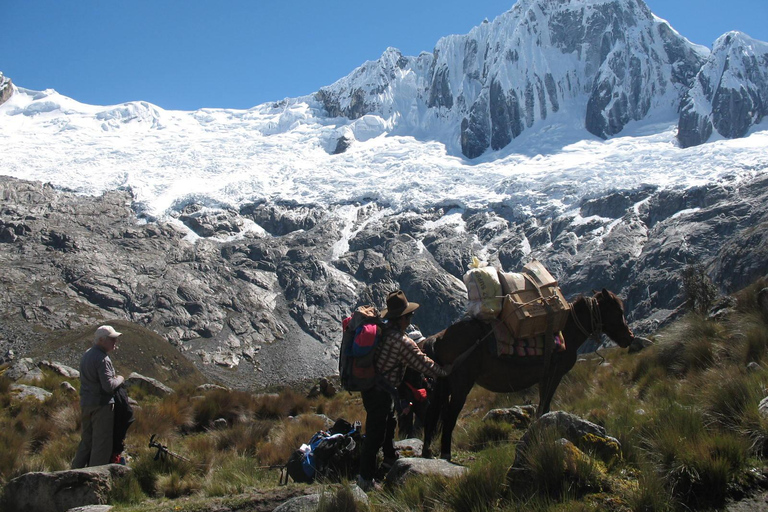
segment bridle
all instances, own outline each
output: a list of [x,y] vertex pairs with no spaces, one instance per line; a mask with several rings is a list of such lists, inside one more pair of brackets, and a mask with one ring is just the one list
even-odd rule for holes
[[597,299],[593,297],[584,297],[585,302],[590,313],[591,330],[587,330],[580,321],[575,313],[575,309],[571,303],[571,315],[578,329],[588,338],[594,335],[599,339],[599,338],[603,331],[603,324],[599,304]]

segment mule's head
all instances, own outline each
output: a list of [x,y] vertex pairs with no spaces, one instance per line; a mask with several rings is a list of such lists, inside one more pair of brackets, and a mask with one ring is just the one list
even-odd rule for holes
[[634,339],[634,335],[627,323],[624,313],[623,303],[621,299],[607,289],[603,288],[600,292],[596,292],[594,297],[598,303],[602,320],[602,326],[603,332],[607,335],[621,347],[624,348],[628,347]]

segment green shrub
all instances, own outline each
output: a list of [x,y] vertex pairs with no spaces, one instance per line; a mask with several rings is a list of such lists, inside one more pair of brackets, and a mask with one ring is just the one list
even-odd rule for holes
[[675,503],[673,498],[660,471],[654,467],[648,466],[641,471],[638,480],[637,487],[631,490],[626,497],[627,504],[632,512],[672,512],[675,508]]
[[[461,449],[467,449],[473,451],[480,451],[492,445],[497,445],[509,441],[513,428],[511,424],[497,421],[481,421],[477,420],[470,424],[466,431],[456,442],[457,446]],[[462,441],[461,437],[465,437]]]
[[142,489],[134,473],[132,472],[122,477],[115,479],[109,495],[109,504],[124,504],[128,505],[141,503],[147,498]]
[[717,288],[713,284],[704,267],[701,263],[688,264],[683,270],[682,277],[682,286],[687,302],[687,306],[694,312],[704,315],[707,313],[718,296]]
[[453,510],[457,512],[482,512],[494,510],[506,494],[506,477],[508,469],[514,460],[510,450],[494,449],[485,453],[483,458],[474,464],[470,470],[465,476],[450,484],[447,489],[446,504]]
[[762,382],[760,382],[759,377],[745,372],[737,373],[730,371],[712,372],[709,384],[702,394],[703,408],[708,417],[724,427],[737,428],[742,423],[745,414],[756,408],[764,395]]

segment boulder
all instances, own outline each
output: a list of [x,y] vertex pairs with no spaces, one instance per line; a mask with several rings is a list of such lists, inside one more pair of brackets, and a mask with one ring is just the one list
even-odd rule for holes
[[108,512],[115,508],[110,505],[89,505],[87,506],[73,508],[66,512]]
[[48,369],[61,376],[72,379],[78,379],[80,375],[79,371],[58,362],[52,361],[43,360],[38,363],[38,367],[42,369]]
[[408,480],[413,477],[422,477],[428,475],[435,475],[451,479],[458,478],[464,476],[468,471],[466,467],[456,465],[444,460],[440,459],[406,458],[400,458],[394,464],[386,476],[385,483],[386,487],[395,488],[401,486]]
[[522,467],[523,457],[528,445],[532,441],[534,429],[544,429],[553,428],[563,437],[582,450],[595,453],[598,457],[605,461],[609,461],[621,455],[621,445],[618,440],[607,435],[606,430],[602,427],[572,414],[561,411],[554,411],[540,417],[523,436],[519,442],[517,447],[514,467]]
[[517,406],[509,408],[497,409],[492,409],[484,416],[483,421],[497,421],[511,424],[516,428],[527,428],[535,416],[537,406],[529,405],[524,406]]
[[137,387],[152,395],[160,397],[166,396],[174,393],[174,390],[158,381],[155,379],[144,376],[135,372],[132,372],[125,381],[127,387]]
[[417,457],[421,455],[423,450],[423,443],[422,439],[412,438],[396,441],[394,443],[395,448],[401,457]]
[[369,501],[367,495],[357,486],[355,485],[348,488],[343,487],[335,491],[330,490],[323,494],[313,494],[295,497],[285,502],[274,509],[274,512],[313,512],[317,510],[321,502],[328,503],[334,500],[345,500],[342,494],[348,491],[351,493],[351,498],[358,504],[362,504],[364,509],[368,508]]
[[30,358],[23,358],[14,363],[4,374],[4,376],[13,381],[25,380],[30,381],[38,380],[42,378],[42,373]]
[[12,480],[6,485],[4,497],[6,510],[14,510],[28,512],[65,512],[73,508],[91,505],[105,505],[108,501],[109,493],[113,487],[116,479],[125,477],[133,471],[127,466],[109,463],[109,465],[47,473],[43,472],[28,473]]
[[28,398],[34,399],[40,402],[43,402],[53,395],[52,393],[38,387],[19,384],[12,384],[10,388],[13,398],[16,400],[22,401]]

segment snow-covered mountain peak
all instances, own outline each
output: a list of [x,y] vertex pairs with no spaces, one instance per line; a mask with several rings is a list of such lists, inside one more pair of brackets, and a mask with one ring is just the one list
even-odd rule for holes
[[605,138],[620,133],[628,123],[652,116],[675,116],[679,103],[708,52],[677,34],[666,22],[654,16],[641,0],[521,0],[509,11],[472,29],[467,35],[449,35],[437,41],[431,60],[422,54],[417,60],[389,51],[375,63],[367,63],[337,83],[321,89],[317,96],[329,115],[354,119],[370,114],[383,117],[397,133],[435,133],[450,151],[475,159],[489,149],[499,151],[524,131],[553,122],[583,125],[592,134]]

